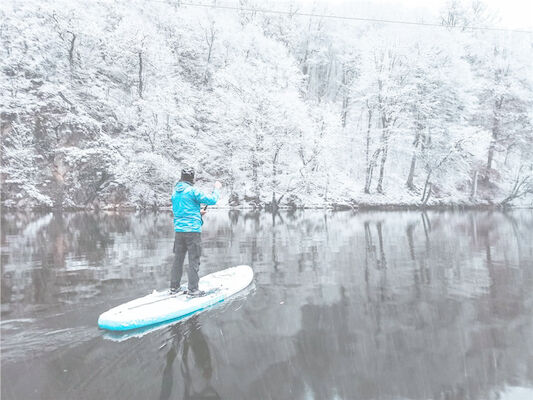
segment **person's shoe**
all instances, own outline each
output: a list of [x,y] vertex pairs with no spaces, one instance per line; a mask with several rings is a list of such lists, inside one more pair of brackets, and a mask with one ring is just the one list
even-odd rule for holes
[[193,289],[195,290],[189,290],[187,291],[187,295],[191,297],[200,297],[205,295],[205,292],[198,289]]
[[170,288],[170,294],[173,295],[179,294],[181,292],[185,292],[180,288]]

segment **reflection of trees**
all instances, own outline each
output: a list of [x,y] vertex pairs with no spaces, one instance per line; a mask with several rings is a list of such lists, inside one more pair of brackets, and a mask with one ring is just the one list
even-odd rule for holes
[[257,237],[261,229],[261,225],[260,212],[256,211],[248,211],[244,216],[244,222],[245,228],[250,221],[253,226],[252,230],[252,234],[250,238],[251,244],[250,264],[253,266],[255,262],[260,261],[260,257],[261,253],[258,247]]
[[[302,281],[301,294],[291,292],[286,304],[304,304],[299,308],[301,325],[297,334],[288,339],[294,347],[285,360],[273,361],[250,386],[249,393],[262,393],[273,398],[285,398],[289,392],[291,398],[408,398],[487,399],[507,385],[519,385],[533,380],[529,359],[530,352],[524,342],[524,335],[533,331],[532,320],[526,308],[533,300],[531,288],[523,285],[520,271],[514,265],[524,266],[521,256],[507,251],[508,245],[517,239],[511,224],[504,224],[502,215],[482,213],[456,214],[452,213],[428,214],[413,213],[398,223],[370,214],[360,221],[361,232],[356,231],[342,239],[339,259],[362,260],[360,275],[356,276],[355,286],[345,286],[346,279],[338,279],[338,300],[332,304],[322,304],[315,288],[304,289],[306,281]],[[296,269],[303,280],[303,260],[309,256],[309,246],[299,250]],[[339,243],[339,228],[335,228],[331,234],[338,237],[331,244]],[[319,259],[326,259],[321,253],[334,251],[324,247],[319,253]],[[347,268],[346,264],[330,261],[341,270]],[[273,340],[261,344],[270,348],[277,339],[273,334]],[[473,220],[476,226],[475,234],[468,228]],[[490,285],[485,285],[484,276],[490,279]],[[288,284],[289,275],[280,284]],[[312,236],[312,230],[301,230]],[[313,298],[312,305],[304,299]],[[527,235],[522,234],[522,245]],[[358,271],[350,268],[352,275]]]
[[277,240],[276,235],[277,231],[276,226],[276,215],[278,215],[277,211],[273,211],[275,212],[272,212],[272,220],[271,235],[272,233],[271,242],[271,253],[273,269],[274,269],[277,273],[279,264],[277,248]]
[[[511,213],[505,212],[504,211],[503,215],[512,227],[513,235],[516,245],[516,250],[519,262],[521,263],[522,259],[522,245],[520,229],[518,223],[516,219]],[[527,232],[526,230],[526,234],[527,236]]]
[[[341,300],[333,305],[304,305],[301,309],[301,329],[291,341],[296,344],[296,352],[287,360],[270,366],[252,386],[251,393],[269,387],[273,398],[283,398],[289,392],[292,398],[353,398],[363,399],[410,398],[414,399],[443,398],[453,400],[489,398],[492,391],[513,382],[527,370],[530,356],[522,351],[521,331],[510,331],[506,322],[495,324],[494,319],[484,328],[473,322],[469,310],[472,305],[467,303],[451,303],[444,298],[430,302],[411,303],[408,298],[398,299],[394,306],[388,306],[378,297],[374,298],[370,307],[372,314],[365,316],[363,305],[341,296]],[[474,302],[477,310],[484,307],[483,302]]]
[[53,304],[59,301],[75,302],[81,298],[96,296],[100,292],[99,285],[108,273],[116,273],[104,267],[108,264],[115,266],[121,261],[120,269],[128,269],[136,266],[124,259],[134,252],[143,252],[146,258],[152,252],[160,257],[159,240],[171,234],[171,223],[164,213],[147,216],[133,214],[75,212],[47,214],[32,213],[22,214],[8,214],[2,221],[2,236],[11,231],[9,244],[4,240],[9,251],[3,256],[2,275],[10,278],[6,280],[2,279],[3,291],[3,303],[9,303],[13,293],[13,287],[17,288],[17,296],[23,295],[25,303]]
[[429,234],[431,231],[431,224],[430,220],[426,211],[425,211],[421,214],[423,226],[425,239],[426,249],[428,252],[430,249],[430,243]]
[[383,236],[382,229],[383,222],[378,220],[375,224],[377,234],[378,246],[379,254],[376,250],[376,247],[374,243],[374,237],[371,231],[371,226],[369,221],[364,221],[365,243],[365,258],[367,265],[369,259],[373,260],[375,268],[379,270],[387,268],[387,261],[385,253]]
[[412,261],[416,261],[414,242],[413,236],[413,232],[417,224],[412,222],[407,225],[406,230],[406,234],[408,242],[409,252],[410,257]]
[[0,285],[1,283],[0,299],[1,297],[1,304],[6,304],[10,302],[12,297],[13,290],[12,289],[13,285],[12,278],[13,272],[4,272],[4,260],[1,260],[1,264],[0,268],[1,278]]
[[228,213],[228,217],[231,226],[234,226],[238,224],[241,212],[238,210],[229,210]]
[[212,386],[211,381],[213,370],[211,355],[207,339],[203,333],[197,317],[193,316],[187,320],[172,326],[171,329],[173,337],[169,345],[170,347],[166,356],[166,364],[163,372],[160,399],[170,399],[173,391],[175,374],[174,369],[175,360],[181,355],[181,360],[180,369],[183,381],[183,397],[178,397],[185,399],[219,399],[221,398]]

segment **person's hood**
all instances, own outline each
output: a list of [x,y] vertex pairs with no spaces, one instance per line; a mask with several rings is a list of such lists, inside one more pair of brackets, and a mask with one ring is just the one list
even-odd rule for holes
[[179,181],[176,185],[175,191],[180,192],[184,191],[187,187],[191,186],[192,185],[188,182],[184,181]]

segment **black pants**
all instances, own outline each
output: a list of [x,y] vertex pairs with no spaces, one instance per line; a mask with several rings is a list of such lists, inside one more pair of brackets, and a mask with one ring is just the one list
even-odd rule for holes
[[183,271],[183,265],[186,253],[188,252],[189,265],[188,270],[188,290],[194,290],[198,289],[198,283],[199,279],[198,275],[201,251],[201,233],[195,232],[175,232],[174,251],[175,255],[171,273],[170,284],[171,288],[179,288]]

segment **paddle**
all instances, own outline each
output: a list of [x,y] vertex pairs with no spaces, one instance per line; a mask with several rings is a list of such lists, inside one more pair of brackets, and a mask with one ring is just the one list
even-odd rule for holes
[[[202,226],[204,224],[202,212],[201,214],[201,222]],[[206,212],[208,205],[205,205],[205,207],[203,209],[204,212]]]

